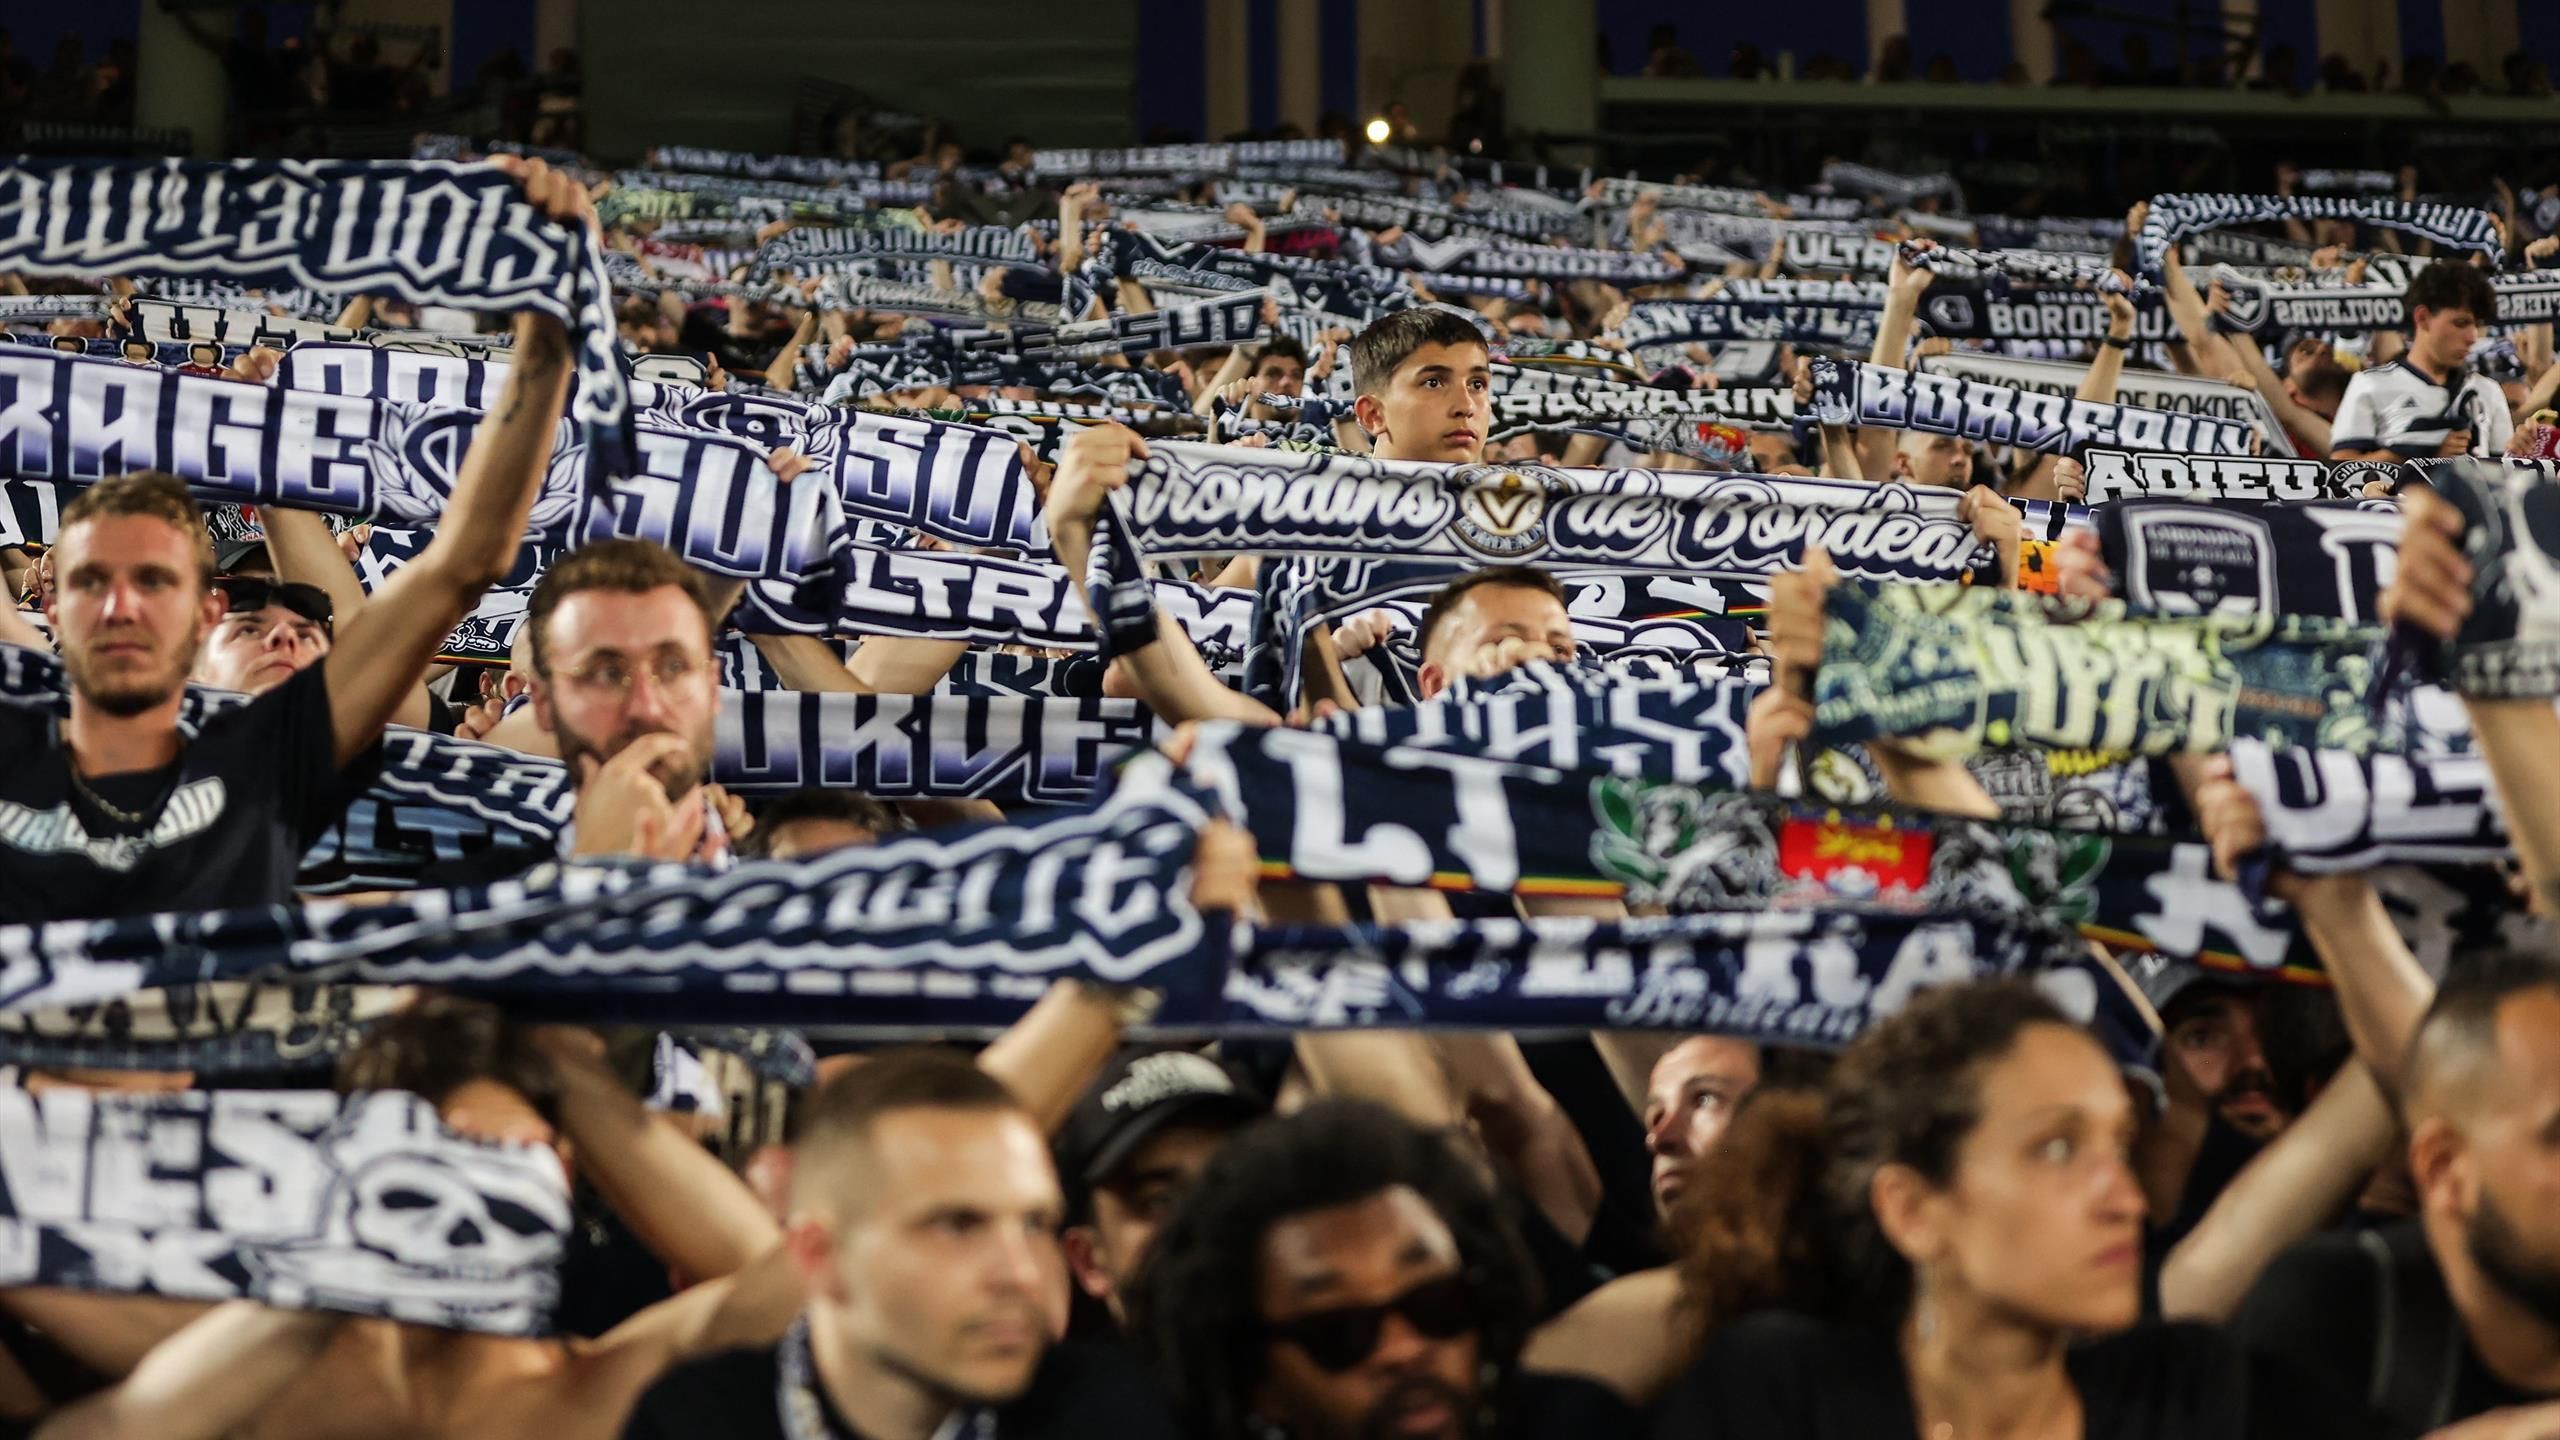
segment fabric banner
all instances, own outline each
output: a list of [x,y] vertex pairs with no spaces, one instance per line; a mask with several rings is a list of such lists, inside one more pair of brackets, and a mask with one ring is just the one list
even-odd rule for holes
[[830,157],[794,155],[766,156],[745,152],[686,146],[659,146],[648,153],[650,167],[666,171],[714,175],[733,175],[756,179],[778,179],[819,184],[831,184],[878,178],[882,171],[879,162],[843,160]]
[[1838,1046],[1899,1008],[1924,987],[2069,964],[2074,940],[1985,917],[1834,910],[1700,915],[1607,922],[1565,918],[1415,924],[1402,927],[1284,928],[1257,932],[1252,950],[1228,987],[1230,1025],[1299,1030],[1337,1028],[1494,1028],[1531,1036],[1621,1028],[1728,1034],[1793,1045]]
[[2446,650],[2453,686],[2466,696],[2490,698],[2540,697],[2560,694],[2560,556],[2554,556],[2548,518],[2560,484],[2545,467],[2506,466],[2490,460],[2456,459],[2411,467],[2460,512],[2464,522],[2462,552],[2472,569],[2473,609]]
[[[1995,274],[1985,282],[1943,275],[1920,298],[1916,316],[1935,336],[1998,341],[2061,341],[2092,346],[2109,333],[2114,321],[2096,290],[2055,287],[2006,288],[2005,278]],[[2136,311],[2132,337],[2145,342],[2178,341],[2181,337],[2165,305]]]
[[138,297],[126,303],[126,328],[130,334],[160,344],[218,343],[227,346],[262,346],[288,350],[303,344],[361,341],[372,332],[337,325],[333,321],[272,314],[263,309]]
[[[391,525],[431,525],[440,518],[482,416],[467,410],[430,410],[66,356],[0,351],[0,477],[82,485],[132,469],[157,468],[177,474],[202,498],[378,517]],[[796,584],[826,573],[838,526],[823,487],[787,492],[752,445],[721,436],[650,428],[639,434],[633,464],[615,467],[609,488],[589,494],[579,482],[591,469],[583,443],[556,445],[531,527],[556,542],[611,535],[656,539],[699,568],[740,578],[790,577]]]
[[942,261],[1038,268],[1042,263],[1030,238],[1020,232],[993,226],[972,227],[951,233],[896,227],[809,227],[790,230],[757,248],[751,269],[758,277],[785,269],[801,276],[844,272],[851,266],[884,260]]
[[2361,498],[2366,485],[2376,480],[2397,484],[2402,472],[2391,462],[2353,461],[2338,462],[2270,456],[2215,456],[2136,452],[2093,446],[2080,454],[2086,474],[2086,499],[2092,506],[2112,501],[2149,498],[2268,501],[2351,500]]
[[192,1072],[200,1082],[235,1076],[315,1075],[324,1078],[378,1020],[406,1004],[411,994],[400,987],[223,982],[203,985],[176,985],[105,1002],[0,1016],[0,1064],[28,1067]]
[[[2280,285],[2246,282],[2225,287],[2233,301],[2222,314],[2232,328],[2253,335],[2271,331],[2362,332],[2406,327],[2408,320],[2402,301],[2405,283],[2384,282],[2344,288],[2319,285]],[[2560,273],[2496,275],[2490,278],[2496,301],[2495,323],[2510,325],[2545,323],[2560,318]]]
[[582,862],[483,888],[426,892],[364,907],[331,901],[249,910],[0,928],[0,962],[18,982],[0,1001],[0,1013],[94,1003],[173,983],[260,977],[439,985],[493,996],[526,1013],[707,1023],[1003,1025],[1030,1007],[1053,979],[1075,977],[1165,989],[1168,1017],[1212,1018],[1229,935],[1188,903],[1192,843],[1207,815],[1184,789],[1125,780],[1104,804],[1037,823],[903,837],[796,862],[749,861],[714,876],[683,865]]
[[[945,551],[891,549],[857,543],[843,547],[836,585],[814,609],[796,587],[784,582],[752,582],[748,589],[751,629],[818,635],[880,634],[1082,650],[1097,644],[1086,601],[1060,566]],[[1241,652],[1251,634],[1252,593],[1160,580],[1150,582],[1154,604],[1175,618],[1198,644]]]
[[2497,257],[2504,248],[2488,211],[2466,206],[2417,203],[2357,196],[2170,193],[2152,196],[2145,222],[2135,240],[2135,257],[2144,274],[2158,280],[2168,248],[2191,236],[2229,226],[2292,219],[2339,219],[2401,231],[2441,244]]
[[1312,728],[1358,744],[1481,756],[1494,761],[1564,771],[1599,770],[1651,779],[1732,789],[1748,783],[1744,723],[1755,687],[1745,681],[1636,681],[1591,667],[1532,662],[1486,684],[1461,683],[1434,700],[1407,707],[1369,707],[1318,719]]
[[2237,738],[2359,751],[2390,747],[2368,704],[2379,629],[2321,617],[2217,613],[2175,619],[2132,615],[2121,601],[2054,603],[2023,592],[1905,585],[1872,590],[1844,583],[1829,593],[1823,663],[1816,680],[1816,734],[1834,744],[1897,738],[1926,753],[1955,758],[1987,745],[2154,754],[2220,751]]
[[138,1096],[0,1089],[0,1150],[6,1214],[0,1216],[0,1283],[196,1301],[251,1299],[282,1309],[332,1311],[491,1334],[529,1336],[549,1333],[572,1219],[565,1176],[555,1155],[540,1146],[465,1139],[442,1127],[431,1104],[412,1094],[228,1091]]
[[964,352],[990,352],[1034,360],[1089,360],[1111,356],[1142,356],[1152,351],[1234,346],[1259,340],[1264,333],[1263,307],[1273,299],[1268,291],[1250,291],[1199,304],[1169,307],[1052,327],[1016,326],[1009,332],[987,332],[954,338]]
[[516,182],[494,167],[418,161],[49,161],[23,157],[0,174],[0,269],[32,274],[205,275],[250,283],[391,294],[420,303],[492,310],[537,309],[568,327],[580,380],[575,411],[600,474],[630,467],[634,459],[628,396],[617,354],[611,294],[595,239],[583,228],[557,225],[532,208]]
[[1159,727],[1137,701],[1093,698],[817,693],[781,692],[724,695],[711,774],[722,786],[740,794],[774,794],[809,786],[855,789],[877,798],[985,798],[1014,803],[1065,804],[1087,801],[1113,763],[1156,739]]
[[[2128,366],[2121,371],[2115,393],[2120,403],[2175,414],[2204,416],[2247,425],[2262,439],[2268,455],[2289,455],[2293,448],[2272,406],[2253,389],[2226,382]],[[1924,357],[1916,364],[1919,371],[2069,399],[2087,376],[2087,364],[2019,358],[1972,352],[1957,352]]]
[[1542,279],[1557,282],[1591,279],[1614,285],[1633,286],[1673,283],[1687,276],[1686,267],[1653,254],[1502,242],[1467,236],[1454,236],[1436,242],[1408,236],[1392,244],[1377,245],[1374,251],[1383,263],[1401,269]]
[[1814,357],[1815,416],[1821,424],[1915,430],[2048,453],[2069,453],[2091,445],[2195,454],[2249,454],[2252,449],[2252,427],[2241,423],[2098,401],[2079,400],[1941,375]]
[[1725,290],[1712,298],[1688,300],[1643,300],[1633,303],[1614,334],[1632,347],[1693,341],[1780,340],[1853,349],[1872,347],[1881,317],[1881,304],[1867,304],[1857,282],[1789,281],[1759,282],[1761,288],[1785,286],[1812,295],[1834,287],[1853,296],[1848,300],[1757,298],[1757,291],[1736,291],[1739,281],[1727,281]]
[[1165,145],[1143,147],[1052,149],[1034,151],[1034,171],[1049,176],[1159,175],[1213,175],[1229,173],[1238,165],[1341,165],[1345,159],[1342,141],[1326,139]]
[[1953,495],[1941,506],[1908,487],[1806,479],[1619,470],[1592,477],[1530,465],[1427,466],[1339,455],[1275,453],[1177,444],[1161,445],[1135,470],[1122,515],[1129,537],[1150,557],[1249,554],[1392,556],[1458,565],[1531,563],[1757,577],[1795,566],[1807,545],[1823,545],[1844,574],[1906,579],[1955,579],[1978,562],[1980,549],[1968,526],[1952,517]]
[[2221,500],[2209,505],[2181,499],[2132,499],[2094,507],[2090,514],[2119,599],[2168,616],[2281,614],[2377,623],[2380,589],[2394,571],[2402,522],[2396,501],[2350,500],[2297,503]]
[[2452,862],[2496,865],[2510,856],[2511,846],[2485,759],[2476,755],[2389,756],[2308,749],[2276,749],[2254,740],[2238,740],[2230,748],[2234,777],[2257,800],[2277,863],[2306,873],[2353,872],[2384,864]]
[[1511,427],[1542,428],[1660,418],[1710,419],[1758,430],[1789,430],[1794,418],[1793,391],[1774,387],[1722,387],[1678,391],[1653,388],[1588,388],[1572,391],[1517,390],[1493,397],[1496,431]]

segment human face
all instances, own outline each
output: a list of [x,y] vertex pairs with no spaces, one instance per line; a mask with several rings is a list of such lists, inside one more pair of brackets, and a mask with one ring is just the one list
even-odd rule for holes
[[1045,1142],[1019,1111],[911,1108],[882,1115],[872,1126],[856,1199],[830,1236],[821,1218],[795,1220],[792,1242],[813,1296],[835,1318],[830,1337],[856,1366],[902,1378],[940,1402],[956,1406],[998,1405],[1026,1389],[1052,1333],[1048,1313],[1065,1295],[1065,1269],[1057,1238],[1063,1206]]
[[2434,375],[2450,375],[2466,366],[2470,350],[2479,338],[2479,321],[2468,308],[2435,308],[2420,306],[2412,318],[2412,351],[2422,367]]
[[1950,1296],[1958,1295],[2014,1322],[2058,1330],[2105,1333],[2132,1324],[2140,1311],[2142,1194],[2128,1159],[2137,1124],[2126,1086],[2100,1047],[2072,1027],[2040,1023],[2021,1031],[2010,1052],[1979,1070],[1977,1123],[1959,1146],[1953,1180],[1916,1207],[1923,1217],[1894,1242]]
[[643,735],[671,733],[687,741],[687,754],[668,763],[658,776],[672,799],[688,794],[708,774],[719,700],[707,626],[698,607],[682,589],[669,585],[638,593],[598,589],[568,595],[548,616],[545,636],[549,677],[536,679],[533,694],[538,725],[558,737],[562,757],[577,774],[579,754],[607,762]]
[[110,715],[137,716],[177,697],[208,631],[222,615],[223,600],[201,581],[199,542],[170,520],[151,515],[109,515],[85,519],[65,529],[55,553],[57,586],[46,611],[57,633],[75,696]]
[[1652,1192],[1657,1211],[1667,1216],[1698,1166],[1729,1125],[1734,1108],[1757,1084],[1760,1068],[1757,1046],[1712,1035],[1685,1039],[1657,1061],[1651,1073],[1642,1121],[1652,1159]]
[[1481,584],[1470,590],[1434,631],[1430,650],[1418,676],[1424,699],[1435,697],[1460,675],[1481,678],[1502,668],[1496,664],[1504,639],[1519,640],[1526,648],[1520,658],[1571,661],[1577,650],[1570,619],[1562,602],[1542,590],[1515,584]]
[[206,685],[254,694],[271,689],[329,652],[330,634],[322,625],[277,603],[258,610],[226,613],[214,627],[194,666],[194,679]]
[[2213,990],[2192,1001],[2173,1005],[2164,1044],[2171,1064],[2170,1082],[2182,1098],[2201,1098],[2231,1127],[2254,1139],[2265,1140],[2282,1131],[2289,1118],[2274,1100],[2276,1082],[2259,1042],[2256,997],[2245,992]]
[[1252,374],[1260,393],[1298,395],[1302,391],[1304,367],[1300,361],[1291,356],[1274,355],[1261,358]]
[[2465,1245],[2473,1262],[2495,1287],[2546,1325],[2560,1330],[2560,994],[2542,988],[2511,996],[2500,1007],[2496,1025],[2498,1058],[2466,1135],[2462,1162]]
[[1912,432],[1904,441],[1902,452],[1909,462],[1912,485],[1965,489],[1971,484],[1972,456],[1971,449],[1955,437]]
[[[1425,1335],[1399,1312],[1382,1318],[1371,1353],[1340,1372],[1323,1368],[1295,1339],[1269,1338],[1255,1405],[1263,1416],[1303,1440],[1368,1440],[1372,1437],[1459,1437],[1469,1434],[1478,1399],[1481,1341],[1473,1332],[1443,1339]],[[1344,1308],[1384,1305],[1429,1282],[1458,1276],[1463,1268],[1454,1235],[1418,1192],[1397,1185],[1357,1201],[1288,1217],[1266,1230],[1259,1251],[1258,1307],[1265,1324],[1280,1325]]]
[[1439,463],[1479,462],[1490,421],[1490,373],[1488,352],[1479,344],[1432,344],[1416,349],[1396,370],[1378,394],[1360,396],[1354,412],[1375,439],[1374,453],[1384,459]]
[[1092,1204],[1093,1222],[1068,1232],[1069,1255],[1079,1286],[1109,1307],[1116,1318],[1125,1319],[1123,1297],[1163,1222],[1232,1132],[1228,1127],[1176,1125],[1147,1140],[1113,1176],[1095,1186]]

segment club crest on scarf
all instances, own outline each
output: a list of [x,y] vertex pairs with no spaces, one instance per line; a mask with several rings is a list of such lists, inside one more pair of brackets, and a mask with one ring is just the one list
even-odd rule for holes
[[1552,472],[1536,467],[1504,468],[1470,466],[1456,472],[1453,481],[1463,484],[1451,524],[1452,533],[1463,548],[1496,563],[1515,563],[1539,553],[1547,546],[1547,521],[1550,498],[1571,492],[1571,484]]

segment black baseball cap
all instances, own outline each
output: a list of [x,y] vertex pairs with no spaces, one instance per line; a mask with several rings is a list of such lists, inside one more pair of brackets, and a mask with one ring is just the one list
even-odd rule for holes
[[1125,1051],[1111,1062],[1084,1095],[1058,1134],[1056,1146],[1060,1175],[1072,1192],[1108,1181],[1149,1140],[1177,1123],[1240,1126],[1269,1112],[1268,1102],[1233,1070],[1217,1060],[1192,1050]]
[[216,573],[228,575],[253,562],[253,568],[263,571],[273,568],[265,539],[261,536],[218,541],[215,547]]

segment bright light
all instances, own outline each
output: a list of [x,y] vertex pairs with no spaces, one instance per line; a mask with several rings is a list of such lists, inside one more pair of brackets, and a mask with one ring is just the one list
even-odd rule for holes
[[1383,116],[1371,118],[1364,129],[1368,141],[1373,145],[1385,145],[1392,136],[1392,128],[1389,121]]

